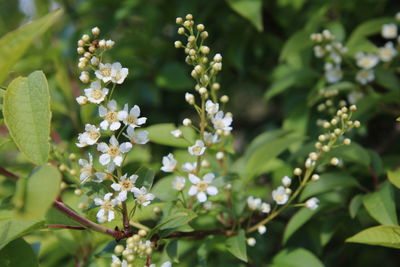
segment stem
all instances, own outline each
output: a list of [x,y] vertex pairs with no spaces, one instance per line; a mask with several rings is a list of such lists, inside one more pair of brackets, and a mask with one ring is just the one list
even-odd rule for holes
[[62,225],[57,224],[51,224],[53,225],[48,225],[45,227],[50,228],[61,228],[66,229],[81,230],[86,230],[87,228],[79,226]]
[[129,217],[128,215],[126,202],[122,202],[122,210],[123,222],[123,226],[125,231],[130,231],[130,226]]

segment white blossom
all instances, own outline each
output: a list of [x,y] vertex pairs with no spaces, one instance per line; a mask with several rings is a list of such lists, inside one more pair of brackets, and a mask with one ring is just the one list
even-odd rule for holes
[[187,162],[182,165],[182,169],[184,172],[191,173],[195,172],[197,168],[197,162],[192,163],[188,162]]
[[260,198],[254,198],[253,196],[249,196],[247,199],[247,204],[250,210],[256,210],[260,209],[262,201]]
[[92,103],[99,104],[104,101],[105,98],[109,91],[110,90],[106,88],[102,88],[100,81],[96,80],[98,81],[95,81],[90,84],[90,88],[84,89],[85,94],[89,102],[90,101]]
[[115,163],[115,165],[120,166],[121,166],[122,161],[123,159],[122,154],[130,151],[133,145],[129,142],[125,142],[120,145],[114,135],[109,139],[110,145],[108,145],[104,142],[103,142],[99,144],[98,143],[97,150],[103,153],[100,157],[99,160],[102,165],[106,165],[110,163],[111,161]]
[[375,67],[378,64],[379,60],[378,56],[375,54],[366,54],[362,52],[358,52],[356,55],[356,60],[357,66],[363,69],[371,69]]
[[178,176],[173,180],[173,181],[172,185],[174,190],[181,191],[183,190],[185,186],[186,180],[184,177]]
[[254,247],[256,243],[256,242],[255,238],[251,237],[247,239],[247,244],[252,247]]
[[205,144],[210,145],[215,144],[221,141],[220,140],[220,139],[217,133],[213,134],[205,131],[204,134],[204,140]]
[[260,209],[262,213],[269,213],[271,210],[271,208],[270,204],[263,202],[261,205]]
[[135,131],[135,129],[131,127],[128,127],[127,130],[127,134],[124,133],[123,135],[129,139],[132,144],[146,144],[149,140],[148,135],[148,131],[143,131],[137,132],[139,131]]
[[278,205],[282,205],[286,203],[288,201],[289,197],[286,192],[285,188],[283,186],[279,186],[277,189],[272,191],[272,196],[274,200]]
[[128,74],[128,69],[126,68],[122,68],[122,65],[118,62],[116,62],[111,65],[111,80],[113,83],[122,84],[127,76]]
[[96,198],[94,200],[95,205],[96,205],[101,207],[96,216],[97,216],[98,221],[101,223],[108,221],[108,222],[112,221],[115,217],[114,208],[118,203],[118,199],[111,199],[111,198],[113,194],[112,193],[109,193],[105,194],[104,199]]
[[364,85],[374,80],[375,79],[375,75],[373,70],[359,70],[356,75],[356,79],[359,83]]
[[76,100],[79,105],[83,105],[87,104],[88,100],[86,96],[78,96],[76,99]]
[[388,62],[392,61],[393,58],[397,55],[397,51],[394,47],[393,43],[391,42],[387,42],[384,46],[384,47],[379,48],[379,55],[380,59],[384,62]]
[[95,126],[90,124],[86,124],[85,127],[85,132],[79,134],[78,137],[78,143],[75,144],[79,147],[84,147],[90,145],[94,145],[100,137],[100,129]]
[[284,176],[282,179],[282,184],[286,187],[290,186],[291,182],[291,178],[287,176]]
[[265,233],[267,230],[265,226],[266,225],[263,225],[259,226],[257,230],[258,230],[258,231],[261,235]]
[[135,189],[135,183],[138,178],[138,175],[131,175],[128,179],[127,177],[127,173],[119,178],[119,182],[118,183],[114,183],[110,186],[117,192],[120,192],[117,197],[118,200],[122,202],[122,201],[126,201],[127,197],[127,193],[130,191],[131,193],[134,187]]
[[312,210],[316,210],[318,207],[319,199],[318,199],[314,197],[309,199],[308,199],[305,204],[306,207]]
[[91,154],[89,152],[88,155],[89,161],[85,159],[80,159],[79,158],[78,163],[81,167],[80,172],[80,177],[81,183],[85,182],[86,180],[92,176],[94,172],[93,165],[93,158]]
[[100,63],[99,66],[98,70],[95,71],[95,74],[97,78],[101,80],[105,83],[110,82],[112,78],[111,73],[112,69],[112,65],[109,63],[105,63],[107,64]]
[[324,67],[325,69],[325,76],[326,80],[330,83],[335,83],[341,80],[343,76],[343,72],[342,71],[340,65],[334,65],[330,63],[326,63]]
[[208,100],[207,100],[205,105],[206,111],[209,116],[212,116],[216,114],[219,110],[219,104],[217,103],[212,102],[214,101]]
[[128,264],[126,260],[123,260],[121,263],[121,260],[116,255],[112,255],[112,267],[117,266],[124,267],[128,267]]
[[167,172],[172,172],[174,171],[176,167],[177,161],[174,157],[172,153],[167,154],[169,155],[163,157],[162,162],[163,166],[161,168],[162,171]]
[[100,125],[101,129],[106,130],[109,128],[111,131],[115,131],[119,129],[121,126],[120,119],[118,118],[117,105],[116,100],[112,100],[108,102],[107,107],[107,108],[103,106],[104,105],[99,106],[99,116],[105,119],[100,123]]
[[125,104],[124,109],[119,112],[118,113],[118,119],[124,122],[124,124],[129,126],[133,128],[139,127],[143,124],[146,123],[147,118],[145,117],[139,117],[140,115],[140,110],[139,106],[135,105],[134,107],[130,109],[129,114],[128,111],[129,109],[128,104]]
[[207,199],[207,195],[208,195],[212,196],[217,194],[218,193],[218,189],[214,186],[210,185],[215,177],[216,176],[212,173],[208,173],[203,176],[203,180],[193,174],[189,174],[189,179],[192,184],[193,184],[190,188],[188,193],[191,197],[192,196],[196,195],[199,202],[205,202]]
[[131,190],[134,194],[136,200],[140,205],[145,206],[149,205],[151,202],[155,197],[153,194],[147,192],[146,188],[144,187],[142,187],[139,189],[135,187]]
[[384,24],[382,27],[381,33],[383,38],[388,39],[393,39],[397,37],[398,32],[397,25],[395,24]]
[[232,130],[232,127],[230,126],[232,122],[232,117],[224,115],[223,111],[218,111],[214,117],[212,118],[212,122],[215,129],[218,130],[228,131],[228,132]]
[[200,156],[204,153],[206,148],[205,147],[204,142],[201,140],[196,140],[195,144],[192,146],[188,147],[188,151],[191,155]]
[[176,129],[176,130],[171,131],[171,134],[176,138],[181,138],[183,134],[181,130],[180,129]]

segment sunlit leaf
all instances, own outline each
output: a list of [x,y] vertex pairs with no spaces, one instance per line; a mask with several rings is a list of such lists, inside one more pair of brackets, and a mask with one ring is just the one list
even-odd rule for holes
[[246,238],[244,230],[239,230],[238,234],[234,236],[230,237],[226,240],[226,245],[229,252],[236,257],[241,260],[247,262],[248,258],[247,257]]
[[260,0],[226,0],[229,6],[240,15],[251,22],[254,25],[258,31],[262,31],[263,29],[262,12],[262,1]]
[[355,243],[359,243],[371,245],[375,245],[393,248],[400,248],[400,226],[377,226],[366,229],[347,239],[346,238],[346,242]]

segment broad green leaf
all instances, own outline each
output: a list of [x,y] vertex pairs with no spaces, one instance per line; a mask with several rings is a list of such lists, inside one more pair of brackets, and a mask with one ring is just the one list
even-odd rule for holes
[[341,188],[351,187],[355,187],[359,186],[358,181],[353,177],[345,173],[339,172],[332,173],[326,173],[321,175],[319,182],[312,182],[307,185],[302,192],[300,196],[300,201],[303,201],[313,196],[330,191]]
[[147,190],[151,189],[154,180],[155,172],[150,169],[146,168],[140,168],[136,173],[137,176],[138,174],[138,178],[136,182],[136,187],[141,188],[143,185]]
[[172,124],[157,124],[149,127],[145,128],[149,133],[149,137],[150,141],[158,144],[176,147],[180,147],[185,148],[193,144],[195,136],[195,133],[193,129],[188,127],[179,127],[183,134],[184,138],[175,138],[171,133],[171,131],[178,129],[178,128]]
[[349,211],[350,217],[354,219],[356,216],[358,212],[362,205],[363,195],[355,195],[357,196],[353,197],[349,205]]
[[152,188],[151,193],[152,193],[159,199],[163,201],[169,201],[176,200],[178,193],[179,192],[172,187],[173,181],[174,180],[176,176],[174,175],[170,175],[168,176],[163,177],[159,180],[158,180]]
[[324,266],[320,260],[313,254],[309,251],[305,249],[301,248],[297,248],[295,249],[284,249],[273,258],[272,264],[267,266],[274,267],[322,267]]
[[375,73],[376,77],[375,82],[382,86],[386,88],[386,89],[399,91],[400,89],[400,82],[397,76],[393,71],[386,69],[377,68],[375,71]]
[[37,168],[31,176],[27,179],[25,196],[23,206],[18,211],[18,216],[28,219],[32,219],[41,218],[45,215],[58,195],[60,186],[61,179],[61,175],[57,168],[53,166],[49,165],[44,165]]
[[168,243],[166,247],[166,251],[168,256],[171,260],[172,261],[176,263],[179,263],[178,248],[178,240],[172,240],[172,241]]
[[61,224],[73,226],[82,226],[82,225],[73,220],[64,213],[63,213],[54,207],[51,207],[48,211],[45,216],[45,221],[46,225],[53,224]]
[[394,194],[391,185],[388,183],[383,183],[379,191],[375,192],[365,195],[364,200],[363,198],[363,203],[366,209],[370,215],[372,217],[376,220],[383,225],[398,225],[395,203]]
[[15,30],[7,34],[0,39],[0,84],[4,82],[4,80],[7,76],[11,70],[14,65],[18,60],[24,53],[30,45],[34,39],[43,33],[61,16],[62,12],[61,10],[57,10],[43,17],[28,24],[26,24]]
[[32,73],[26,78],[21,77],[17,78],[11,82],[6,92],[4,100],[3,113],[6,125],[12,138],[21,152],[25,155],[28,160],[37,165],[42,165],[48,161],[50,145],[49,141],[51,113],[50,110],[50,96],[47,81],[45,75],[40,70]]
[[371,245],[375,245],[387,247],[400,249],[400,226],[377,226],[366,229],[347,239],[346,238],[346,242],[355,243],[359,243]]
[[10,243],[2,249],[0,251],[0,266],[7,267],[12,267],[25,266],[34,267],[39,266],[37,257],[31,245],[21,238],[18,238]]
[[0,250],[11,241],[28,233],[40,229],[44,225],[43,221],[39,220],[18,220],[10,217],[8,218],[0,218]]
[[366,167],[370,167],[371,160],[370,156],[367,150],[358,144],[354,142],[353,141],[350,145],[342,146],[332,149],[330,153],[329,153],[331,157],[336,157],[341,159],[345,162],[354,162],[362,165]]
[[189,77],[185,65],[178,63],[168,63],[160,70],[160,74],[157,76],[156,81],[157,86],[176,91],[179,90],[187,90],[193,86],[192,81]]
[[241,260],[247,262],[248,258],[247,257],[246,238],[245,233],[243,229],[240,229],[237,235],[230,237],[226,240],[226,246],[229,252],[236,257]]
[[159,225],[159,229],[161,230],[179,227],[188,223],[192,220],[197,217],[197,214],[190,210],[186,209],[179,209],[173,211],[170,216],[167,217],[162,220]]
[[388,171],[387,173],[388,179],[393,185],[400,189],[400,169],[396,169],[398,170],[391,172],[393,171]]
[[[314,45],[310,38],[310,32],[304,30],[300,30],[290,37],[286,42],[281,51],[280,57],[280,61],[287,61],[290,63],[291,58],[294,57],[298,56],[301,52],[307,49],[312,49],[310,48]],[[291,64],[289,65],[293,65],[295,64]]]
[[226,0],[229,6],[236,12],[243,17],[248,20],[255,26],[258,31],[263,31],[262,10],[262,1],[260,0]]
[[293,215],[286,226],[283,237],[283,243],[286,243],[293,234],[299,229],[308,221],[318,212],[318,208],[317,210],[312,210],[305,207],[299,210],[295,215]]

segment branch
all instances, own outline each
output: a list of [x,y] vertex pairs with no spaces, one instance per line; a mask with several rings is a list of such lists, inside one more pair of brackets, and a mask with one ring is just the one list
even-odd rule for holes
[[86,230],[87,228],[79,226],[62,225],[56,224],[53,224],[45,226],[48,228],[58,228],[67,229],[82,230]]
[[14,180],[18,180],[19,177],[17,177],[19,176],[9,171],[2,167],[0,167],[0,174],[4,175],[5,176]]

